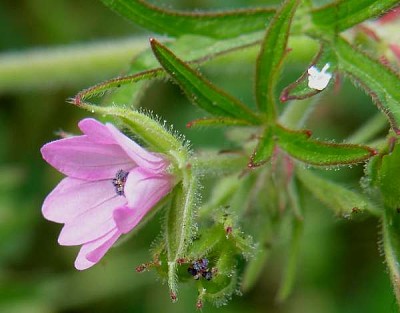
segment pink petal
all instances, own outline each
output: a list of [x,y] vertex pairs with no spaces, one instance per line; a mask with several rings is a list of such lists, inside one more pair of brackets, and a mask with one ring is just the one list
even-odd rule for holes
[[67,246],[84,244],[102,237],[116,227],[113,217],[113,210],[126,204],[126,199],[122,196],[115,195],[114,197],[97,206],[92,208],[77,216],[72,220],[65,224],[59,236],[58,241],[60,245],[65,245]]
[[107,200],[116,195],[114,187],[111,180],[91,181],[86,181],[67,177],[63,179],[49,195],[45,198],[42,208],[42,212],[45,218],[51,221],[62,223],[67,223],[86,211],[103,203]]
[[154,174],[141,168],[135,168],[130,172],[125,185],[125,194],[128,201],[128,207],[148,210],[152,207],[172,189],[172,177],[166,174]]
[[90,140],[96,143],[111,144],[116,144],[116,142],[106,126],[98,121],[92,118],[87,118],[82,120],[81,120],[78,125],[81,131],[88,136]]
[[44,159],[55,168],[66,175],[76,178],[88,180],[110,179],[114,177],[118,170],[123,170],[128,171],[136,165],[129,156],[117,145],[109,145],[92,142],[86,135],[82,135],[63,139],[51,142],[42,147],[41,152]]
[[75,268],[79,270],[83,270],[88,268],[99,262],[100,260],[110,248],[114,244],[121,234],[115,229],[107,234],[103,237],[91,242],[84,244],[81,248],[75,261]]
[[162,171],[168,166],[169,162],[156,154],[148,151],[140,146],[132,140],[120,132],[116,127],[111,124],[107,123],[106,125],[111,133],[115,140],[120,146],[130,157],[138,166],[145,168],[152,171]]
[[133,210],[128,207],[121,207],[123,208],[119,208],[113,212],[113,216],[118,230],[122,233],[125,234],[131,231],[140,221],[143,218],[143,212],[139,212],[138,210]]
[[172,179],[167,175],[158,175],[150,174],[143,169],[139,168],[134,168],[129,175],[125,187],[125,192],[128,202],[128,208],[120,208],[114,212],[114,219],[118,229],[123,233],[126,233],[133,229],[148,212],[158,202],[168,193],[169,193],[172,187]]

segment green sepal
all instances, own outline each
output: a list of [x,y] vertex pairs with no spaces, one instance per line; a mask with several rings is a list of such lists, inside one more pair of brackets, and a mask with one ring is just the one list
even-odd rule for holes
[[263,30],[275,12],[273,8],[254,8],[231,11],[207,12],[195,13],[174,11],[160,8],[141,0],[102,0],[103,3],[111,9],[136,24],[139,24],[147,29],[157,33],[174,37],[178,37],[187,34],[196,34],[216,38],[229,38],[236,37],[242,34]]
[[273,18],[265,34],[257,60],[256,66],[255,85],[255,94],[258,107],[260,111],[264,113],[271,122],[276,119],[276,111],[274,95],[275,87],[277,83],[284,56],[287,54],[287,43],[292,19],[299,2],[298,0],[286,0]]
[[258,144],[251,157],[248,166],[250,168],[252,168],[260,166],[266,163],[271,157],[273,153],[275,145],[275,140],[273,130],[271,127],[267,127],[264,131],[262,136],[259,140]]
[[318,175],[311,170],[302,169],[298,167],[296,171],[297,176],[304,186],[318,199],[328,207],[332,209],[338,216],[348,217],[365,211],[374,215],[381,215],[382,211],[364,196],[361,194],[351,190],[347,187],[322,177]]
[[389,269],[390,276],[397,301],[398,305],[400,305],[400,214],[398,210],[394,210],[391,208],[387,208],[386,207],[382,225],[383,243],[383,249],[385,257],[385,262]]
[[201,290],[206,290],[201,296],[201,298],[218,306],[224,305],[231,298],[233,293],[237,290],[238,282],[238,271],[236,268],[238,262],[236,257],[231,253],[229,248],[220,247],[220,253],[215,263],[215,268],[217,269],[217,273],[211,281],[205,282],[201,282]]
[[336,32],[340,32],[364,21],[378,16],[398,4],[398,0],[337,0],[335,2],[314,10],[311,14],[313,23],[319,27],[330,28]]
[[[305,72],[293,83],[286,87],[282,92],[280,98],[281,101],[284,102],[295,99],[305,99],[313,96],[321,92],[322,90],[313,89],[308,86],[308,70],[311,66],[315,66],[319,71],[327,64],[329,64],[328,72],[333,74],[336,70],[337,66],[337,62],[336,57],[334,53],[330,47],[326,46],[321,46],[320,50]],[[332,85],[334,82],[334,74],[328,85]]]
[[399,86],[400,82],[400,76],[395,72],[385,65],[350,45],[345,39],[338,37],[333,47],[335,50],[338,60],[338,66],[340,71],[348,76],[367,92],[378,107],[387,117],[394,131],[400,134],[400,90]]
[[225,231],[221,224],[216,224],[211,227],[207,227],[206,231],[201,232],[194,238],[193,242],[190,246],[187,253],[188,258],[195,260],[195,259],[199,259],[206,256],[213,250],[215,250],[216,244],[217,246],[225,235]]
[[175,302],[177,299],[178,287],[177,280],[178,260],[183,258],[186,256],[188,248],[191,245],[195,230],[194,213],[196,206],[196,194],[198,186],[197,179],[191,175],[190,169],[187,169],[185,173],[182,181],[176,188],[175,195],[168,211],[165,226],[165,238],[167,254],[168,270],[168,279],[167,279],[170,290],[171,298]]
[[378,179],[378,185],[385,204],[388,207],[394,210],[395,209],[400,208],[400,149],[399,144],[396,144],[392,151],[382,157],[381,160]]
[[351,144],[340,144],[320,141],[310,138],[311,134],[309,131],[296,131],[287,129],[278,125],[274,128],[276,136],[278,137],[278,145],[290,155],[295,158],[308,164],[320,166],[343,165],[350,164],[354,164],[365,161],[377,153],[377,152],[367,146]]
[[127,128],[151,147],[153,151],[169,154],[175,161],[177,164],[181,164],[185,162],[189,152],[188,148],[184,142],[162,126],[159,122],[151,118],[150,116],[138,111],[116,107],[104,107],[88,104],[81,101],[79,104],[75,103],[76,105],[93,113],[115,117],[122,121]]
[[185,63],[179,59],[168,49],[153,38],[150,41],[154,53],[160,63],[169,74],[180,86],[190,100],[209,113],[218,116],[240,119],[245,120],[252,124],[256,124],[260,123],[259,118],[247,107],[237,99],[218,89],[210,82],[201,76],[198,72],[191,68]]

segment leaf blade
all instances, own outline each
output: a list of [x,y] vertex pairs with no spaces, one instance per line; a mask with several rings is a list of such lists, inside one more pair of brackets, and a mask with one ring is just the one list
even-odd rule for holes
[[275,145],[274,135],[273,130],[271,127],[267,127],[264,131],[262,136],[259,140],[258,144],[253,153],[250,159],[250,161],[248,165],[249,168],[252,168],[260,166],[266,163],[271,157],[273,153]]
[[282,6],[275,15],[270,24],[265,34],[257,60],[255,83],[255,92],[257,104],[260,110],[265,113],[267,117],[272,121],[276,118],[276,111],[274,97],[274,89],[277,82],[278,76],[283,59],[286,53],[286,48],[291,22],[298,4],[299,0],[286,0]]
[[237,99],[221,90],[218,89],[201,75],[175,56],[171,51],[154,39],[150,39],[153,51],[160,63],[169,74],[180,86],[190,100],[204,110],[216,116],[246,120],[251,124],[255,124],[259,123],[259,118],[253,112]]
[[[313,96],[323,91],[308,87],[308,71],[306,70],[297,80],[285,88],[284,89],[281,94],[280,99],[283,103],[289,100],[300,100],[308,98]],[[329,66],[329,73],[333,73],[336,69],[337,65],[336,57],[334,53],[330,47],[322,45],[318,53],[307,69],[313,66],[320,70],[328,64]],[[328,85],[332,84],[333,80],[332,78]]]
[[338,66],[340,71],[351,78],[363,88],[371,97],[379,108],[387,117],[392,127],[396,133],[400,133],[400,88],[398,88],[400,81],[400,76],[389,68],[371,57],[350,45],[347,41],[339,37],[334,46],[335,51],[338,58]]
[[358,193],[353,191],[346,187],[322,177],[310,170],[302,169],[298,167],[296,171],[297,176],[304,186],[318,199],[328,207],[332,209],[336,214],[347,217],[354,213],[362,211],[366,211],[372,214],[380,216],[382,212],[365,197]]
[[314,139],[310,138],[310,133],[307,131],[297,131],[289,130],[279,125],[275,126],[275,132],[278,137],[278,145],[289,154],[293,157],[308,164],[320,166],[341,165],[358,163],[366,160],[377,153],[376,151],[366,146],[347,144],[341,144],[318,141]]
[[312,13],[312,19],[315,24],[321,27],[332,28],[339,32],[347,29],[368,19],[376,17],[398,4],[398,0],[354,0],[345,0],[347,1],[338,0],[333,3],[314,10]]
[[104,4],[114,11],[133,22],[155,32],[168,35],[173,37],[177,37],[186,34],[195,34],[217,38],[231,38],[246,33],[254,32],[264,29],[266,24],[275,12],[275,10],[270,8],[263,8],[245,9],[233,11],[229,11],[197,13],[193,13],[174,11],[160,8],[141,0],[101,0]]

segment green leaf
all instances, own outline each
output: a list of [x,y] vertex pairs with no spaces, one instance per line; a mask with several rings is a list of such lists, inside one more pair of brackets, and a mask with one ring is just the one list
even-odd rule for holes
[[252,124],[257,124],[260,122],[258,117],[253,112],[237,99],[218,89],[194,70],[178,58],[169,50],[154,39],[151,39],[151,43],[153,51],[160,63],[170,75],[181,87],[190,100],[206,111],[214,115],[245,120]]
[[264,112],[270,121],[274,121],[276,117],[276,112],[274,94],[275,87],[277,83],[283,59],[287,52],[287,43],[292,19],[299,1],[297,0],[286,0],[281,7],[272,20],[266,32],[265,36],[261,45],[261,49],[257,59],[255,89],[256,100],[260,111]]
[[379,173],[379,180],[378,182],[385,205],[391,208],[394,209],[400,208],[400,151],[400,147],[397,143],[392,152],[382,157],[381,166]]
[[390,275],[397,301],[398,305],[400,305],[400,216],[399,211],[388,208],[386,208],[382,226],[383,240],[383,246],[385,257],[386,264],[387,264],[389,269]]
[[264,130],[264,132],[261,138],[260,138],[257,146],[251,157],[248,167],[251,168],[257,167],[267,162],[271,157],[272,156],[275,145],[275,140],[273,135],[274,135],[272,128],[268,127]]
[[337,55],[339,70],[351,78],[369,94],[382,112],[386,115],[394,131],[400,134],[400,76],[389,68],[378,61],[373,59],[364,53],[352,46],[344,39],[339,37],[335,43],[334,48]]
[[[124,76],[111,79],[81,91],[75,98],[81,100],[88,99],[95,96],[102,95],[107,92],[112,90],[112,93],[106,95],[103,103],[130,104],[137,108],[141,93],[151,79],[152,80],[166,76],[165,70],[159,67],[160,65],[153,53],[149,53],[152,48],[148,48],[134,58],[128,70]],[[214,58],[234,52],[237,54],[238,50],[254,46],[262,37],[262,33],[250,33],[252,34],[243,35],[233,39],[217,40],[201,36],[183,36],[172,42],[167,42],[166,45],[174,50],[180,55],[185,55],[185,59],[190,62],[198,64],[202,64]]]
[[376,151],[366,146],[350,144],[341,144],[319,141],[310,138],[310,131],[294,131],[286,129],[278,125],[275,128],[275,133],[278,137],[278,145],[289,154],[293,157],[308,164],[323,166],[321,165],[341,165],[358,163],[366,160],[376,154]]
[[[301,76],[296,81],[285,88],[282,92],[280,98],[281,101],[284,102],[295,99],[305,99],[315,95],[323,91],[308,87],[308,70],[311,66],[315,66],[319,70],[323,69],[326,64],[329,64],[329,68],[327,72],[331,73],[335,72],[337,66],[337,62],[336,57],[334,53],[330,47],[325,46],[321,46],[321,48],[317,55]],[[330,79],[329,85],[333,83],[333,79]]]
[[191,121],[186,124],[186,127],[190,128],[194,127],[198,127],[223,126],[247,126],[251,125],[248,121],[240,119],[231,118],[223,117],[219,117],[215,118],[204,118],[198,119]]
[[263,30],[274,13],[275,9],[265,8],[243,9],[242,10],[198,13],[182,12],[174,11],[160,8],[141,0],[102,0],[103,3],[111,9],[133,22],[142,26],[149,30],[153,31],[160,34],[176,37],[186,34],[195,34],[217,38],[229,38],[238,36],[242,34]]
[[342,31],[368,19],[376,17],[382,14],[397,4],[398,4],[398,0],[337,0],[337,1],[317,9],[312,12],[312,19],[315,24],[320,27],[330,28],[338,32]]
[[366,211],[374,215],[381,215],[381,211],[364,196],[351,190],[347,187],[319,176],[310,170],[302,169],[298,167],[296,171],[297,176],[306,188],[318,199],[328,207],[332,209],[337,215],[348,217],[361,211]]
[[[124,102],[129,97],[133,97],[132,93],[139,90],[137,85],[133,85],[136,83],[161,77],[165,75],[165,72],[160,68],[156,69],[140,72],[136,74],[120,77],[115,78],[98,84],[83,90],[78,93],[74,98],[70,99],[70,102],[76,105],[80,106],[84,104],[87,99],[97,96],[102,95],[106,92],[114,88],[119,88],[131,84],[132,88],[125,89],[123,93],[116,94],[113,99],[109,99],[112,104],[114,100],[122,98]],[[117,104],[121,102],[117,100]]]
[[[167,41],[163,43],[168,49],[173,50],[176,55],[185,55],[185,62],[196,62],[200,63],[214,58],[222,54],[225,54],[231,52],[238,52],[238,50],[258,44],[262,37],[262,32],[244,34],[234,38],[220,39],[211,38],[198,35],[185,35],[178,38],[173,41]],[[129,73],[133,74],[139,71],[146,70],[159,67],[159,62],[151,52],[150,54],[151,48],[145,50],[132,61]]]

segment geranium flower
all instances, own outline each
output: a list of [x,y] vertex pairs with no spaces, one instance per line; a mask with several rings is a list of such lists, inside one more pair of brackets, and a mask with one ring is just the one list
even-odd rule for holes
[[75,262],[75,267],[80,270],[86,269],[97,263],[122,234],[130,232],[141,220],[165,195],[169,193],[174,183],[171,175],[166,172],[169,162],[162,155],[150,152],[143,148],[123,134],[111,124],[103,124],[93,119],[84,119],[79,123],[79,127],[84,134],[50,142],[42,147],[41,152],[44,159],[61,173],[67,175],[46,198],[43,204],[42,211],[45,218],[51,221],[64,224],[58,239],[59,244],[67,246],[82,245]]

